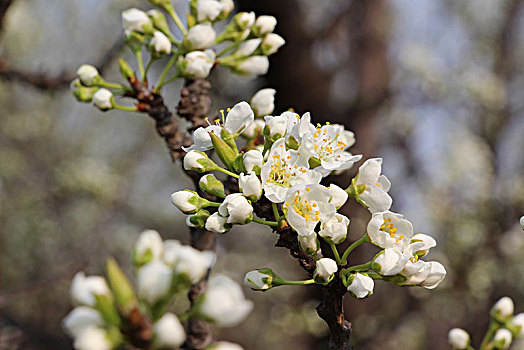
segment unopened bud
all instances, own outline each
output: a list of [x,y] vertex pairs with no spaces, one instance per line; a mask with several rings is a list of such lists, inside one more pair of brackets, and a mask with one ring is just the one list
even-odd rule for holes
[[199,182],[199,186],[201,190],[208,194],[212,196],[216,196],[221,198],[225,198],[225,194],[224,187],[223,183],[216,178],[213,174],[207,174],[201,178]]
[[102,111],[106,111],[112,109],[113,107],[112,98],[113,100],[113,93],[108,90],[104,88],[100,88],[97,92],[93,94],[93,101],[94,105]]
[[190,170],[195,171],[200,173],[212,171],[218,168],[217,164],[212,161],[204,152],[192,150],[185,155],[184,160],[184,170]]
[[130,66],[125,60],[121,59],[119,60],[120,70],[120,71],[123,77],[127,80],[128,80],[133,77],[134,78],[135,77],[135,73],[134,72]]
[[336,262],[332,259],[328,258],[320,258],[316,263],[316,268],[314,272],[314,278],[315,282],[319,284],[326,285],[334,278],[334,274],[338,271],[338,267]]

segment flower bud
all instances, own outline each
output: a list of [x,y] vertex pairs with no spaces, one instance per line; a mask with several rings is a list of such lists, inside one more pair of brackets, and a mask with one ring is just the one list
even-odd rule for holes
[[238,48],[234,53],[234,56],[240,57],[245,56],[251,56],[257,49],[260,45],[262,41],[261,39],[251,39],[241,43]]
[[243,159],[244,165],[247,171],[247,172],[256,171],[261,169],[263,161],[263,157],[262,153],[258,150],[250,150],[243,155]]
[[299,247],[300,245],[301,250],[310,255],[316,255],[317,252],[319,248],[319,245],[316,233],[312,232],[314,233],[312,233],[308,235],[298,235]]
[[318,234],[322,237],[328,242],[333,242],[331,243],[337,244],[341,243],[345,240],[347,236],[347,232],[350,221],[347,217],[341,214],[335,213],[335,215],[330,218],[326,221],[321,221],[320,230]]
[[508,349],[511,344],[512,340],[512,335],[510,331],[504,328],[502,328],[497,330],[493,338],[493,344],[495,345],[496,349]]
[[184,40],[183,44],[186,49],[191,50],[195,50],[206,49],[210,47],[214,44],[216,36],[215,31],[210,23],[205,23],[201,24],[198,24],[190,28]]
[[83,85],[82,84],[78,78],[71,82],[70,86],[74,96],[80,102],[91,102],[94,95],[98,90],[99,88],[96,86],[91,87],[87,87]]
[[326,285],[333,279],[334,275],[338,270],[337,263],[333,259],[327,258],[320,258],[316,263],[316,268],[314,272],[314,278],[315,282],[319,284]]
[[105,330],[101,328],[93,326],[88,328],[84,331],[75,339],[74,344],[74,348],[78,350],[91,350],[95,349],[100,350],[107,350],[114,349]]
[[163,9],[167,11],[172,8],[172,5],[171,0],[148,0],[151,4],[158,7]]
[[100,77],[98,70],[94,67],[95,66],[85,64],[81,66],[80,66],[77,71],[76,73],[78,77],[84,86],[89,87],[90,87],[104,80]]
[[349,294],[359,299],[361,298],[365,298],[373,294],[374,283],[373,279],[366,274],[360,273],[356,273],[354,274],[350,274],[344,282],[348,289]]
[[108,90],[104,88],[100,88],[93,96],[93,102],[96,107],[103,111],[105,111],[109,110],[113,108],[112,100],[113,98],[113,94]]
[[211,319],[220,327],[232,327],[237,325],[244,320],[253,308],[253,303],[245,298],[241,288],[238,284],[228,277],[221,275],[213,275],[209,280],[207,289],[203,297],[203,300],[199,308],[199,312],[207,318]]
[[132,311],[138,307],[138,302],[131,284],[124,273],[120,268],[114,259],[111,258],[107,260],[106,267],[106,272],[111,289],[113,291],[115,303],[118,308],[120,313],[124,316],[129,316]]
[[178,348],[185,342],[186,336],[184,328],[176,316],[172,313],[166,313],[153,325],[154,338],[154,342],[155,348]]
[[153,260],[160,259],[163,253],[163,241],[158,232],[154,230],[146,230],[141,233],[135,245],[133,255],[133,261],[136,266],[141,266]]
[[262,36],[265,34],[273,32],[274,29],[277,23],[277,19],[273,16],[263,15],[257,18],[252,28],[253,33],[257,36]]
[[180,191],[174,192],[171,196],[172,203],[181,211],[186,214],[192,214],[196,213],[198,209],[205,207],[209,202],[205,199],[200,197],[196,192],[189,190]]
[[216,196],[221,198],[225,198],[224,186],[222,182],[217,179],[213,174],[208,174],[200,178],[199,186],[203,192],[212,196]]
[[131,32],[135,31],[141,33],[150,33],[152,30],[152,22],[148,15],[144,12],[136,8],[132,8],[122,12],[123,30]]
[[177,66],[180,72],[184,77],[195,78],[207,78],[215,62],[215,55],[214,51],[209,49],[204,51],[193,51],[185,55],[184,57],[180,57],[177,63]]
[[219,2],[215,0],[198,0],[196,8],[196,18],[198,22],[209,21],[214,21],[221,13],[223,9],[223,5]]
[[135,73],[126,61],[122,59],[119,60],[120,70],[122,76],[128,80],[133,77],[134,78],[135,77]]
[[470,341],[470,337],[468,333],[464,330],[459,328],[454,328],[449,331],[448,336],[448,341],[450,345],[451,345],[453,349],[460,350],[467,349],[469,345]]
[[524,230],[524,217],[523,215],[520,219],[520,225],[523,230]]
[[234,171],[234,167],[233,165],[235,161],[239,154],[238,150],[234,150],[229,144],[224,141],[224,138],[232,138],[228,131],[223,127],[221,134],[222,138],[214,134],[214,132],[209,132],[210,137],[214,148],[217,155],[224,165],[229,169]]
[[253,202],[259,200],[262,195],[262,185],[260,180],[254,172],[251,172],[246,175],[243,173],[240,174],[238,182],[239,184],[239,188],[243,195]]
[[507,297],[502,297],[495,303],[491,310],[491,316],[501,323],[505,322],[508,318],[512,316],[514,311],[514,304],[511,298]]
[[192,150],[185,155],[183,160],[184,164],[184,170],[190,170],[195,171],[201,173],[216,170],[218,166],[203,152],[199,151]]
[[257,117],[259,117],[271,114],[274,110],[275,107],[274,104],[276,89],[267,88],[266,89],[262,89],[257,92],[250,100],[250,104]]
[[145,300],[148,304],[152,306],[167,295],[170,288],[172,277],[172,272],[171,268],[161,261],[153,261],[139,268],[137,275],[137,292],[141,299]]
[[430,266],[430,270],[428,275],[425,279],[420,285],[427,289],[433,289],[437,287],[442,281],[445,277],[447,273],[443,265],[438,262],[434,261],[427,262]]
[[210,231],[218,233],[223,233],[227,232],[231,228],[231,224],[227,224],[227,220],[228,218],[220,216],[218,213],[213,213],[206,221],[205,228]]
[[242,194],[238,193],[234,193],[227,196],[219,207],[218,212],[222,217],[227,217],[227,223],[232,224],[244,224],[248,223],[252,220],[253,216],[253,208],[246,198]]
[[239,29],[242,30],[249,28],[251,28],[255,22],[255,17],[256,17],[254,12],[248,12],[250,13],[244,12],[238,12],[233,18],[233,20],[236,24]]
[[[171,35],[166,17],[165,16],[162,12],[156,9],[152,9],[152,10],[147,11],[147,13],[150,18],[152,22],[153,26],[167,36],[170,37]],[[170,0],[166,0],[169,1],[170,3]],[[168,4],[171,5],[171,3]]]
[[125,41],[128,46],[133,52],[137,52],[141,50],[143,45],[146,43],[146,36],[137,32],[131,31],[125,31]]
[[331,184],[328,189],[329,189],[331,196],[330,203],[334,205],[338,209],[343,206],[346,202],[348,198],[348,193],[338,186],[334,184]]
[[408,261],[408,257],[404,256],[403,252],[397,249],[393,248],[388,248],[378,253],[374,258],[372,265],[372,269],[379,274],[383,276],[393,276],[401,272]]
[[246,274],[244,280],[244,285],[254,290],[266,290],[279,285],[278,281],[281,280],[280,277],[275,274],[272,270],[268,268],[251,271]]
[[167,36],[160,31],[155,31],[153,37],[150,42],[151,47],[154,51],[154,54],[158,55],[169,54],[171,51],[171,46],[172,48],[171,42]]
[[96,295],[110,295],[111,293],[106,282],[104,278],[100,276],[88,276],[87,278],[83,272],[78,272],[73,278],[70,290],[72,300],[75,305],[84,305],[94,307],[96,304]]
[[524,336],[524,313],[520,313],[511,318],[507,325],[508,329],[510,329],[514,335],[515,338],[519,338]]
[[243,349],[240,345],[224,341],[219,341],[221,342],[214,343],[205,349],[208,350],[243,350]]
[[70,337],[75,338],[79,337],[81,333],[90,327],[97,326],[103,326],[104,322],[100,313],[94,309],[90,307],[84,306],[80,306],[75,308],[66,316],[62,322],[62,326],[65,331]]
[[220,18],[225,19],[234,9],[234,4],[233,0],[219,0],[219,2],[222,6],[223,8],[221,13]]
[[262,75],[266,74],[269,68],[269,62],[266,56],[252,56],[242,61],[236,65],[235,69],[238,73],[246,75]]
[[187,226],[191,227],[200,228],[204,228],[207,220],[210,215],[209,211],[208,211],[204,209],[199,209],[196,214],[187,216],[186,218],[186,222]]
[[271,55],[277,52],[279,48],[283,46],[285,44],[285,40],[279,35],[274,33],[271,33],[267,34],[262,42],[261,47],[263,54],[267,56]]

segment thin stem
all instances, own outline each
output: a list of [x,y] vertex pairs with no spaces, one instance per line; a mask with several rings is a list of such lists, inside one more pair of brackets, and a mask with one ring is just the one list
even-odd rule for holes
[[378,273],[371,272],[367,273],[369,277],[370,277],[374,280],[383,280],[383,276],[379,275]]
[[358,272],[370,270],[372,262],[369,262],[364,264],[359,265],[355,265],[342,270],[343,273],[347,273],[355,271]]
[[310,280],[298,281],[288,281],[284,280],[279,283],[279,285],[304,285],[315,284],[315,281],[312,279],[308,279]]
[[338,265],[344,265],[340,257],[338,250],[336,246],[333,242],[329,242],[329,246],[330,245],[335,257],[336,261]]
[[96,85],[107,88],[116,89],[125,89],[125,86],[121,84],[115,83],[110,83],[105,81]]
[[146,80],[145,79],[145,73],[141,50],[137,50],[135,53],[137,60],[139,71],[141,78],[142,81]]
[[233,49],[237,46],[238,46],[238,43],[234,43],[221,50],[216,56],[217,58],[220,57],[229,51]]
[[490,322],[488,329],[483,339],[479,349],[482,350],[488,350],[487,346],[492,337],[493,337],[494,333],[499,327],[498,323],[493,319],[491,319]]
[[181,77],[177,74],[173,76],[163,82],[162,86],[164,86],[168,84],[176,79],[180,78]]
[[176,61],[179,55],[179,52],[176,52],[171,58],[164,69],[155,88],[155,90],[159,90],[163,85],[163,83],[168,73],[172,66]]
[[112,105],[113,108],[119,110],[130,112],[136,112],[137,110],[136,106],[125,106],[119,105],[113,102]]
[[280,214],[277,207],[276,203],[272,202],[272,206],[273,212],[274,215],[276,220],[279,221],[280,215]]
[[187,31],[179,17],[176,12],[172,6],[166,9],[166,10],[173,20],[184,36],[187,34]]
[[222,204],[221,203],[213,202],[209,201],[207,204],[207,206],[218,207]]
[[256,218],[257,217],[253,217],[252,221],[257,223],[266,225],[271,226],[278,226],[278,222],[274,221],[268,221]]
[[219,167],[216,169],[215,170],[219,171],[236,178],[238,179],[239,177],[240,176],[236,174],[225,169]]
[[347,248],[343,255],[341,259],[342,264],[345,265],[347,264],[347,259],[349,255],[355,248],[364,243],[370,242],[370,240],[367,234],[364,234],[360,239],[356,241]]
[[147,76],[149,70],[156,59],[152,58],[151,57],[147,64],[145,69],[144,78],[144,80]]

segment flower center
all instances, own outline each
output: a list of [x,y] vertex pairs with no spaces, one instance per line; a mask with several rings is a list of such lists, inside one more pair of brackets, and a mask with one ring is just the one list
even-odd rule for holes
[[296,165],[292,166],[292,165],[288,163],[291,159],[291,155],[282,155],[277,154],[272,156],[273,162],[271,165],[271,170],[266,181],[268,183],[272,183],[277,184],[284,187],[291,187],[290,181],[295,178],[302,173],[306,173],[307,170],[303,168]]
[[380,230],[384,232],[389,234],[391,238],[395,238],[397,242],[405,237],[404,234],[403,234],[399,232],[397,233],[398,228],[394,226],[391,222],[392,222],[392,218],[384,218],[384,223],[380,226]]
[[[284,205],[287,207],[291,206],[294,211],[301,216],[307,221],[305,222],[312,221],[318,221],[320,212],[318,209],[318,204],[314,201],[303,200],[300,195],[300,191],[297,191],[297,194],[293,203],[287,202],[286,201]],[[310,192],[310,187],[306,188],[306,192]]]
[[336,153],[339,153],[346,148],[346,144],[338,139],[340,135],[338,133],[333,137],[327,134],[327,129],[325,128],[323,129],[318,125],[313,135],[314,141],[314,149],[320,159],[328,159],[334,156],[340,159],[341,155]]

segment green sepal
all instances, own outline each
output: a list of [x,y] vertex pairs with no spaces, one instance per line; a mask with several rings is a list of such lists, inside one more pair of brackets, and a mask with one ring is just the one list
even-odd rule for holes
[[136,267],[140,267],[152,261],[153,257],[153,253],[152,253],[151,249],[148,248],[144,254],[140,257],[137,255],[136,250],[133,250],[133,263]]
[[172,0],[148,0],[151,4],[160,8],[163,9],[168,12],[173,9],[173,7],[171,1]]
[[133,31],[129,33],[129,34],[125,39],[126,44],[130,47],[130,49],[134,52],[140,51],[142,47],[145,43],[146,41],[146,37],[138,32]]
[[118,311],[115,306],[114,299],[112,295],[95,295],[96,302],[95,307],[100,313],[104,321],[108,325],[113,325],[120,328],[121,320]]
[[215,133],[210,132],[209,134],[211,138],[215,151],[222,162],[229,170],[234,171],[233,164],[238,155],[226,142],[219,137],[214,134]]
[[210,212],[204,209],[200,209],[194,214],[189,217],[189,221],[194,225],[199,228],[204,228],[208,217],[210,216]]
[[134,72],[130,66],[125,60],[121,59],[119,61],[120,71],[123,77],[127,80],[136,76]]
[[195,22],[197,17],[198,11],[197,4],[198,6],[198,0],[191,0],[189,4],[189,8],[191,16],[192,16],[195,18]]
[[169,29],[168,23],[166,17],[163,13],[158,10],[154,10],[154,15],[148,14],[151,20],[152,20],[153,26],[164,34],[169,38],[171,39],[172,35]]
[[186,16],[187,20],[188,30],[196,24],[196,17],[188,13]]
[[321,161],[319,159],[311,157],[308,162],[311,169],[313,169],[321,165]]
[[224,128],[222,128],[221,132],[221,136],[222,140],[231,147],[231,149],[237,153],[238,153],[238,150],[235,139],[235,136],[230,133]]
[[132,310],[138,307],[138,302],[132,286],[127,278],[114,259],[111,258],[107,260],[106,271],[109,284],[114,296],[116,304],[121,315],[125,317],[129,316]]
[[390,276],[383,276],[383,280],[389,282],[396,284],[400,284],[404,283],[407,279],[407,277],[397,274],[398,275]]
[[318,276],[318,275],[314,277],[314,280],[316,284],[319,284],[324,286],[328,284],[333,280],[334,276],[334,274],[332,274],[327,282],[322,277]]
[[74,85],[73,90],[73,94],[78,101],[81,102],[91,102],[94,94],[97,92],[99,88],[95,86],[91,87],[86,87],[82,85],[81,84],[79,80],[78,79],[78,84],[76,84],[76,79]]
[[298,149],[300,145],[297,141],[293,136],[290,136],[288,140],[286,145],[288,148],[289,149],[298,150]]
[[[243,160],[243,154],[239,154],[236,158],[233,163],[233,167],[236,172],[239,173],[247,173]],[[260,168],[258,167],[259,168],[259,172],[260,172]],[[257,171],[254,168],[255,172]]]
[[[221,198],[225,198],[226,197],[223,183],[210,174],[209,174],[202,177],[201,181],[199,181],[199,186],[202,191],[209,195],[214,196]],[[202,180],[205,178],[207,182],[207,184],[205,184]]]

